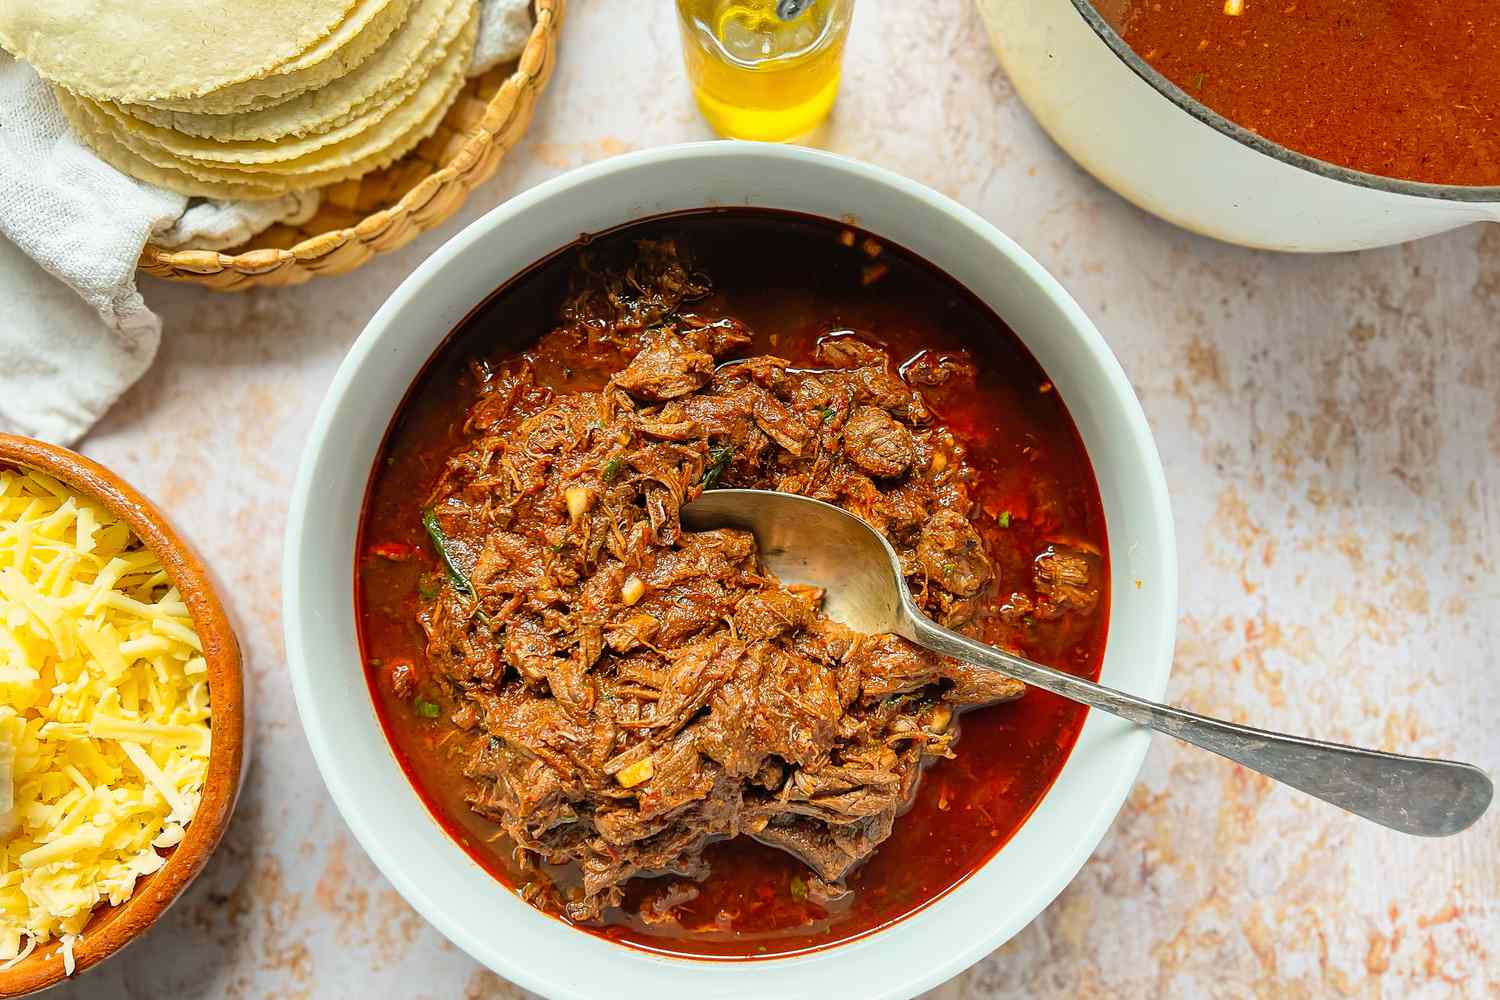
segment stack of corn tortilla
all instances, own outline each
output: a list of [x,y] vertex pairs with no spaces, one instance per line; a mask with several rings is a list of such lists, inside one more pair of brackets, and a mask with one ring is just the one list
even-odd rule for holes
[[27,61],[51,83],[71,124],[101,158],[129,175],[183,194],[219,198],[267,198],[352,178],[392,163],[433,133],[462,86],[477,28],[478,0],[155,0],[141,5],[110,0],[3,0],[0,4],[0,45]]

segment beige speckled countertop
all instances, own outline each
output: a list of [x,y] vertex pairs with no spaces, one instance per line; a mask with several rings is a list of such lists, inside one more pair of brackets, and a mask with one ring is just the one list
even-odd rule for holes
[[[1325,258],[1273,256],[1207,242],[1144,215],[1093,182],[1047,141],[1012,94],[970,6],[863,1],[854,24],[842,97],[820,145],[913,176],[981,212],[1038,257],[1080,300],[1122,360],[1156,432],[1174,499],[1183,601],[1171,698],[1195,709],[1335,739],[1500,764],[1500,228],[1473,228],[1397,249]],[[347,834],[309,759],[284,669],[280,628],[280,542],[294,463],[320,397],[343,353],[381,301],[436,246],[504,197],[556,173],[622,151],[708,136],[687,94],[669,3],[574,0],[557,75],[529,135],[454,221],[351,275],[280,292],[227,296],[153,282],[144,291],[169,330],[155,367],[82,445],[161,503],[219,572],[247,646],[255,683],[255,765],[228,839],[205,874],[146,940],[57,996],[512,998],[523,995],[443,940],[392,891]],[[931,997],[971,998],[1151,995],[1421,997],[1500,996],[1500,814],[1455,839],[1423,843],[1368,825],[1211,757],[1158,739],[1124,811],[1075,882],[1016,939]]]

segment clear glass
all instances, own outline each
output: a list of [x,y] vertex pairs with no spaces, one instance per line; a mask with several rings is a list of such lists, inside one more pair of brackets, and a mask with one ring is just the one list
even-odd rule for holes
[[718,133],[726,137],[766,141],[785,141],[805,136],[826,118],[837,96],[844,47],[852,14],[853,0],[811,0],[793,19],[781,20],[776,8],[786,6],[786,0],[678,0],[686,68],[700,110]]

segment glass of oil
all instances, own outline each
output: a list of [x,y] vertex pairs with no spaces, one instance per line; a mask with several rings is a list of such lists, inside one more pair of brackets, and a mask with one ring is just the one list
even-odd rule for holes
[[783,142],[806,136],[829,114],[839,87],[843,51],[852,14],[853,0],[678,0],[687,72],[700,110],[718,133],[729,138]]

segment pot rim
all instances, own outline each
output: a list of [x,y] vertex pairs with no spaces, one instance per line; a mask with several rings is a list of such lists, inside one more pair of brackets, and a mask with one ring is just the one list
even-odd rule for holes
[[1246,128],[1223,116],[1189,94],[1153,67],[1131,48],[1089,0],[1070,0],[1073,6],[1086,23],[1117,58],[1163,97],[1203,124],[1255,151],[1289,165],[1331,180],[1384,192],[1442,201],[1465,203],[1500,203],[1500,185],[1455,185],[1413,181],[1365,172],[1342,166],[1293,150]]

